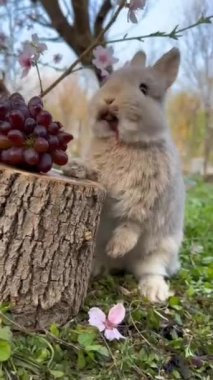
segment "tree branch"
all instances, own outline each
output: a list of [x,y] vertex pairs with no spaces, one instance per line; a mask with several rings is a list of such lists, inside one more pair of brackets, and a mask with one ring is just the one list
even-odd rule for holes
[[87,34],[91,34],[90,27],[89,13],[88,6],[88,0],[70,0],[73,8],[74,14],[74,24],[79,33],[81,33],[81,36]]
[[96,17],[94,25],[94,33],[96,38],[103,29],[103,24],[105,20],[105,19],[109,12],[113,7],[111,1],[112,0],[105,0],[102,5]]
[[59,5],[58,0],[40,0],[40,2],[47,13],[50,19],[52,24],[52,28],[56,30],[60,36],[62,36],[65,42],[76,52],[78,51],[77,48],[77,44],[76,44],[74,27],[68,23],[68,22],[61,9]]
[[109,30],[112,25],[116,20],[124,6],[126,1],[125,0],[121,0],[120,4],[111,19],[106,26],[100,33],[94,41],[72,64],[64,73],[43,92],[42,97],[46,95],[48,93],[60,83],[63,79],[69,75],[78,64],[82,62],[84,57],[88,55],[102,40],[105,33]]
[[182,36],[182,33],[188,30],[198,26],[202,24],[210,24],[212,23],[213,15],[209,15],[211,16],[202,17],[194,23],[188,26],[183,28],[179,28],[178,24],[171,32],[161,32],[159,31],[145,35],[129,37],[125,36],[122,38],[111,40],[106,41],[107,44],[111,44],[121,42],[125,42],[129,41],[136,40],[143,42],[143,40],[148,38],[155,37],[162,37],[169,38],[177,40]]

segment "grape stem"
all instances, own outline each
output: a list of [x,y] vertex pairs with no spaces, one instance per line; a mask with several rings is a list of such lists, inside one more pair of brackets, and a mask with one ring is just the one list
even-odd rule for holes
[[42,82],[39,69],[38,64],[39,63],[35,62],[35,66],[36,68],[39,81],[40,89],[40,96],[42,96],[44,92],[43,89]]

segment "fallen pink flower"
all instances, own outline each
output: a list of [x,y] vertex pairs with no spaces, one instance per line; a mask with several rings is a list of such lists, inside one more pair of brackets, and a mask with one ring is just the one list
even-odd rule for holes
[[136,11],[144,8],[146,1],[147,0],[131,0],[129,4],[127,5],[129,9],[127,16],[127,20],[128,22],[131,21],[133,23],[137,23],[138,21],[135,13]]
[[107,318],[105,314],[99,307],[94,307],[89,310],[89,324],[92,326],[96,327],[100,332],[104,332],[105,337],[110,341],[115,340],[124,339],[126,338],[122,335],[121,335],[117,328],[120,323],[122,322],[125,317],[125,312],[126,312],[124,307],[123,304],[119,303],[119,304],[114,305],[109,311]]
[[97,46],[93,51],[94,57],[95,57],[92,61],[92,62],[96,68],[97,68],[101,71],[101,75],[103,76],[107,76],[109,75],[109,71],[106,69],[110,69],[114,63],[118,62],[118,59],[113,56],[113,54],[114,52],[112,47],[107,47],[105,48],[101,46]]

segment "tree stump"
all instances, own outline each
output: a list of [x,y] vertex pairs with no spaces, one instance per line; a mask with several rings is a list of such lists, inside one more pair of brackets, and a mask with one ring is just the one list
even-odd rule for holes
[[12,306],[13,319],[23,326],[38,329],[48,328],[51,323],[65,324],[71,317],[77,314],[86,296],[93,258],[95,238],[105,193],[100,185],[92,182],[72,179],[53,173],[46,175],[33,174],[0,165],[0,302],[9,302]]

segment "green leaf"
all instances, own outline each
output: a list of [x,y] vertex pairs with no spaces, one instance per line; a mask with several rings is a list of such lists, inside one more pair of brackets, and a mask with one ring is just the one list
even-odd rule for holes
[[95,345],[91,345],[86,347],[86,351],[90,351],[97,352],[103,356],[109,357],[109,353],[107,348],[104,346],[97,344]]
[[175,296],[174,296],[170,298],[169,301],[169,305],[172,309],[177,310],[181,310],[182,308],[181,303],[179,298]]
[[0,327],[0,339],[10,342],[11,342],[12,338],[12,333],[9,327],[7,326],[3,327]]
[[93,332],[85,332],[87,333],[80,334],[78,338],[78,342],[81,346],[86,347],[92,344],[96,336]]
[[81,349],[78,353],[77,363],[77,367],[78,369],[82,369],[85,368],[86,364],[86,362],[84,354],[82,350]]
[[60,332],[57,325],[53,323],[50,327],[50,330],[51,334],[57,337],[61,336],[60,335]]
[[0,362],[2,362],[6,361],[10,358],[11,354],[11,348],[10,343],[5,340],[0,340]]
[[50,370],[50,374],[56,379],[64,378],[64,374],[65,376],[64,372],[56,370]]

